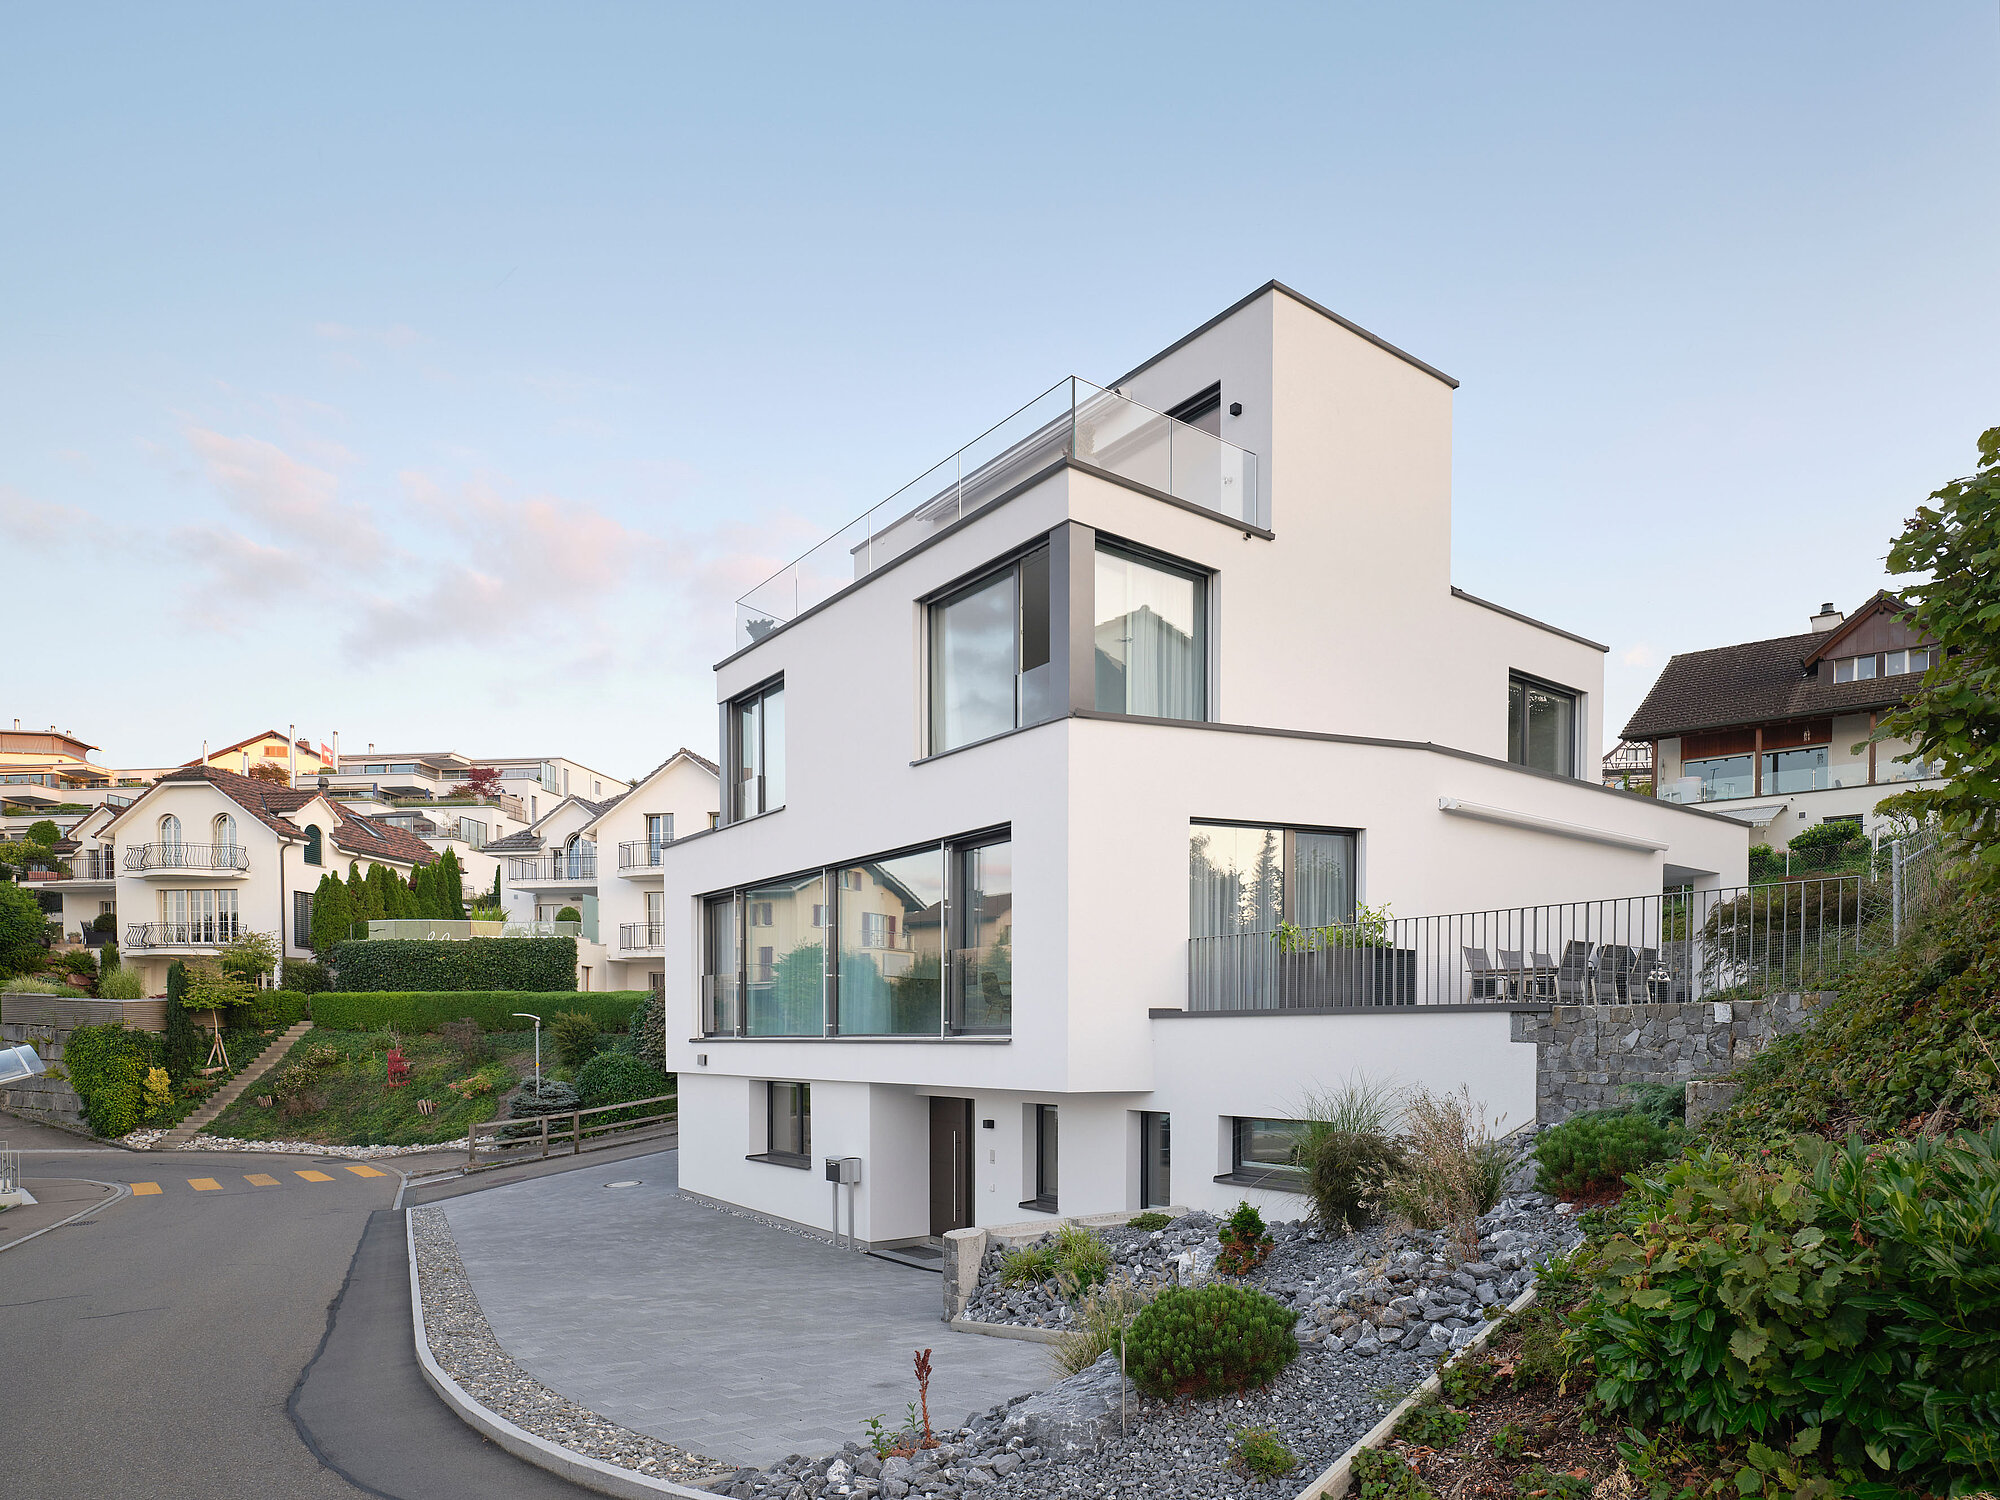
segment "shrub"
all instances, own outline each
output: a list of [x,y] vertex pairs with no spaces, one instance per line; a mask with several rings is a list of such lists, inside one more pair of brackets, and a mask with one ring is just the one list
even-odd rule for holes
[[1406,1165],[1384,1188],[1384,1205],[1422,1229],[1449,1230],[1465,1255],[1477,1254],[1477,1218],[1497,1203],[1508,1165],[1506,1147],[1492,1137],[1483,1104],[1473,1101],[1463,1085],[1457,1092],[1437,1095],[1418,1087],[1405,1098],[1402,1142]]
[[999,1271],[999,1280],[1003,1286],[1015,1286],[1049,1280],[1055,1272],[1055,1259],[1052,1247],[1045,1244],[1017,1248],[1003,1253]]
[[1777,1446],[1794,1437],[1821,1461],[1940,1492],[2000,1478],[2000,1433],[1994,1393],[2000,1382],[2000,1275],[2000,1128],[1944,1141],[1926,1138],[1871,1149],[1856,1138],[1839,1148],[1804,1139],[1793,1154],[1754,1162],[1714,1148],[1681,1158],[1638,1185],[1624,1205],[1629,1229],[1603,1246],[1577,1334],[1595,1355],[1598,1398],[1644,1426],[1677,1422],[1700,1434]]
[[525,1119],[549,1114],[568,1113],[581,1107],[580,1096],[576,1088],[565,1082],[544,1077],[538,1084],[531,1078],[521,1089],[509,1106],[508,1117],[512,1119]]
[[166,985],[165,1030],[161,1044],[162,1061],[177,1082],[185,1081],[201,1065],[202,1041],[192,1016],[184,1004],[188,970],[183,962],[176,960],[169,965]]
[[1538,1164],[1538,1188],[1569,1200],[1617,1189],[1627,1175],[1676,1153],[1685,1135],[1677,1126],[1663,1125],[1650,1115],[1629,1111],[1600,1111],[1576,1115],[1544,1132],[1536,1139],[1534,1154]]
[[1016,1285],[1053,1279],[1062,1284],[1063,1295],[1072,1297],[1105,1280],[1111,1264],[1111,1250],[1099,1236],[1080,1226],[1066,1224],[1059,1226],[1045,1242],[1011,1251],[1003,1257],[1000,1276],[1003,1285]]
[[512,991],[546,993],[575,990],[576,943],[573,938],[514,938],[453,940],[393,939],[338,942],[332,945],[329,956],[339,990],[351,992]]
[[1150,1232],[1165,1229],[1172,1221],[1168,1215],[1159,1212],[1147,1211],[1134,1216],[1128,1220],[1127,1227]]
[[665,997],[663,989],[649,992],[646,998],[633,1012],[627,1026],[634,1053],[654,1068],[664,1068],[666,1060],[665,1015]]
[[15,994],[58,994],[73,991],[64,979],[45,974],[16,976],[0,984],[0,993]]
[[1396,1426],[1395,1435],[1406,1441],[1434,1448],[1441,1448],[1456,1442],[1464,1433],[1470,1421],[1468,1414],[1442,1405],[1434,1397],[1423,1400],[1409,1410]]
[[317,962],[287,959],[282,966],[282,988],[286,991],[304,995],[319,994],[332,988],[332,978],[326,966]]
[[1232,1431],[1237,1461],[1248,1474],[1261,1482],[1279,1478],[1297,1466],[1298,1458],[1270,1429],[1239,1428]]
[[143,1085],[150,1070],[158,1064],[158,1043],[152,1034],[114,1023],[75,1028],[66,1039],[63,1061],[72,1087],[83,1103],[86,1120],[94,1132],[103,1137],[121,1137],[137,1127],[144,1104]]
[[1297,1148],[1298,1164],[1304,1170],[1306,1193],[1313,1206],[1313,1218],[1323,1229],[1338,1233],[1361,1229],[1377,1214],[1387,1182],[1404,1166],[1401,1152],[1389,1131],[1396,1115],[1396,1095],[1391,1089],[1356,1077],[1335,1090],[1308,1093],[1301,1112],[1306,1126]]
[[35,895],[12,881],[0,881],[0,976],[29,972],[39,967],[47,948],[49,939],[48,922]]
[[92,931],[99,932],[112,932],[116,930],[117,921],[115,912],[102,912],[93,919],[90,925]]
[[1622,1090],[1630,1110],[1648,1117],[1665,1126],[1684,1122],[1686,1111],[1686,1083],[1672,1085],[1639,1083],[1624,1085]]
[[1051,1358],[1059,1377],[1077,1374],[1093,1364],[1106,1352],[1120,1347],[1121,1337],[1128,1334],[1133,1318],[1150,1302],[1150,1295],[1137,1289],[1127,1277],[1104,1281],[1088,1290],[1072,1306],[1070,1323],[1053,1346]]
[[1380,1449],[1364,1448],[1354,1454],[1352,1472],[1360,1500],[1435,1500],[1434,1492],[1423,1484],[1411,1463],[1399,1454]]
[[147,1117],[155,1120],[164,1119],[172,1110],[174,1101],[172,1083],[166,1069],[156,1066],[148,1069],[143,1084],[143,1098]]
[[600,1033],[596,1018],[587,1012],[567,1010],[555,1014],[549,1027],[551,1040],[562,1063],[572,1069],[580,1067],[596,1053],[600,1044]]
[[130,1000],[144,998],[144,988],[138,971],[122,967],[112,967],[100,974],[97,987],[99,999]]
[[477,1021],[469,1016],[457,1020],[443,1023],[436,1028],[441,1039],[459,1052],[463,1061],[470,1065],[477,1065],[485,1060],[490,1050],[485,1038],[485,1033]]
[[1273,1241],[1260,1214],[1246,1201],[1240,1201],[1237,1209],[1219,1225],[1217,1233],[1220,1246],[1216,1267],[1223,1274],[1242,1277],[1264,1261],[1272,1249]]
[[674,1081],[631,1054],[607,1051],[590,1058],[578,1071],[575,1083],[582,1105],[589,1108],[666,1095],[674,1092]]
[[516,1032],[532,1024],[515,1018],[516,1011],[549,1016],[557,1007],[590,1013],[608,1031],[626,1023],[639,992],[624,991],[562,992],[480,991],[466,992],[332,992],[312,997],[315,1024],[331,1029],[363,1031],[392,1027],[406,1035],[431,1031],[450,1021],[471,1017],[489,1032]]
[[562,922],[581,922],[582,918],[580,910],[573,906],[566,905],[558,911],[555,920]]
[[1293,1313],[1288,1306],[1254,1289],[1220,1282],[1191,1288],[1169,1287],[1135,1317],[1127,1337],[1127,1369],[1140,1389],[1159,1399],[1187,1395],[1200,1399],[1268,1384],[1298,1355]]
[[1594,1487],[1592,1480],[1573,1473],[1553,1471],[1540,1462],[1514,1477],[1515,1493],[1522,1498],[1533,1497],[1537,1500],[1590,1500]]

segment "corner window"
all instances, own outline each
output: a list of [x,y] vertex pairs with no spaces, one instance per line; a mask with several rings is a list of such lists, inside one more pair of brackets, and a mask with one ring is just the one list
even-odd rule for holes
[[810,1085],[802,1082],[772,1082],[767,1085],[767,1154],[772,1158],[790,1165],[806,1166],[810,1164],[811,1146]]
[[1283,923],[1319,928],[1354,920],[1356,836],[1351,832],[1195,822],[1190,829],[1190,937],[1272,932]]
[[1303,1171],[1298,1162],[1298,1150],[1307,1127],[1301,1122],[1276,1119],[1238,1118],[1234,1120],[1232,1174],[1254,1177],[1267,1174],[1281,1180],[1273,1185],[1288,1186],[1303,1179]]
[[1753,793],[1753,757],[1747,754],[1683,761],[1682,776],[1699,782],[1698,800],[1703,802],[1750,797]]
[[1012,841],[1003,838],[955,849],[951,915],[951,1032],[970,1034],[1002,1034],[1011,1032]]
[[1575,775],[1577,716],[1577,694],[1516,674],[1510,675],[1508,705],[1508,761],[1565,777]]
[[1054,712],[1050,658],[1049,552],[1043,547],[930,605],[930,751],[938,753],[1044,720]]
[[1206,718],[1206,579],[1199,574],[1171,568],[1100,543],[1095,558],[1094,611],[1095,705],[1100,711],[1170,719],[1200,720]]
[[783,679],[734,700],[728,710],[726,757],[730,819],[736,821],[779,808],[785,804],[785,760]]

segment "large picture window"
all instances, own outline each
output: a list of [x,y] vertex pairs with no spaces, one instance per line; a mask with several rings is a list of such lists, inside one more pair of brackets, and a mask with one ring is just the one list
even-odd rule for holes
[[709,897],[704,906],[703,1029],[708,1036],[937,1036],[959,1032],[1007,1034],[1011,1026],[1012,848],[1002,833],[953,840],[793,876]]
[[931,654],[931,752],[938,753],[1044,720],[1054,712],[1050,658],[1049,551],[1044,546],[930,606]]
[[1698,799],[1702,802],[1750,797],[1753,793],[1753,757],[1749,754],[1739,754],[1683,762],[1682,775],[1700,782]]
[[1574,693],[1515,674],[1510,676],[1508,707],[1508,761],[1563,776],[1576,775],[1576,722],[1577,698]]
[[725,753],[728,768],[727,791],[732,822],[784,806],[786,791],[783,683],[781,679],[736,700],[730,705]]
[[1100,543],[1095,558],[1094,603],[1095,706],[1101,711],[1160,718],[1202,720],[1206,715],[1206,579]]
[[1307,1128],[1301,1122],[1277,1119],[1237,1118],[1234,1122],[1233,1173],[1238,1176],[1269,1177],[1271,1185],[1289,1188],[1303,1181],[1304,1172],[1298,1161],[1298,1147]]
[[1302,927],[1320,927],[1352,921],[1355,911],[1355,835],[1351,832],[1195,822],[1192,826],[1190,848],[1190,937],[1204,937],[1270,931],[1287,922]]

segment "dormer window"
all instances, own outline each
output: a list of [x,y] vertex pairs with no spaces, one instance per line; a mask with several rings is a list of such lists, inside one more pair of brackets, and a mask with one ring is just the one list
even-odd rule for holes
[[1937,648],[1918,648],[1838,658],[1833,661],[1834,681],[1838,683],[1872,680],[1878,677],[1891,677],[1925,672],[1937,658]]
[[304,860],[306,864],[318,866],[322,863],[322,831],[318,825],[308,825],[305,830]]

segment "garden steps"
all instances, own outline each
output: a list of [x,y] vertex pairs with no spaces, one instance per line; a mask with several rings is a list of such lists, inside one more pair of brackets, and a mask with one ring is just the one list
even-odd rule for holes
[[313,1028],[311,1020],[302,1020],[288,1029],[263,1050],[260,1056],[241,1070],[205,1104],[155,1143],[153,1149],[168,1149],[186,1143],[239,1098],[249,1086],[280,1062],[293,1045]]

